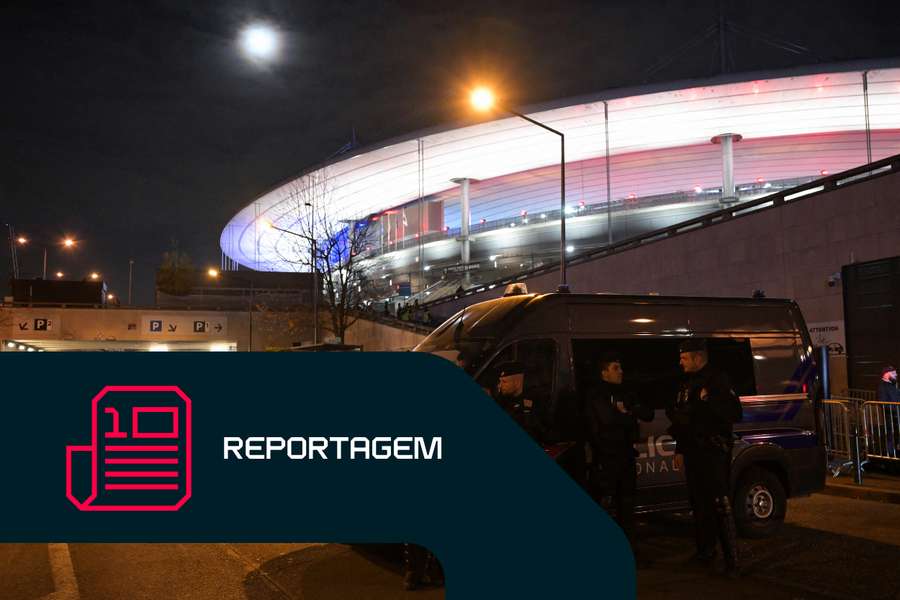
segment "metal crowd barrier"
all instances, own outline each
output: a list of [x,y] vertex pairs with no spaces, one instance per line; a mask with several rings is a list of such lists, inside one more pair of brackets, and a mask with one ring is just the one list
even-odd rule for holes
[[835,395],[824,401],[824,436],[830,469],[835,478],[845,471],[853,472],[856,483],[861,483],[864,464],[874,460],[881,461],[900,462],[900,403],[876,401],[873,391],[850,389],[839,396]]
[[900,461],[900,403],[890,402],[867,401],[862,404],[862,418],[864,426],[866,454],[867,458],[892,461]]

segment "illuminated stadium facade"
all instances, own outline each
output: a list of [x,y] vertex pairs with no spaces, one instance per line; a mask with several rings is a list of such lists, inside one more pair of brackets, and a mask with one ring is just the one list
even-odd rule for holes
[[[566,134],[566,203],[568,253],[575,255],[721,208],[724,203],[745,201],[900,152],[900,61],[821,65],[811,69],[722,77],[716,79],[624,90],[528,109],[524,113]],[[220,237],[224,266],[269,271],[305,271],[301,257],[309,254],[309,246],[287,232],[302,229],[311,212],[297,197],[298,184],[312,176],[328,182],[316,200],[334,224],[366,223],[366,265],[375,298],[387,298],[408,281],[413,293],[432,300],[463,286],[490,280],[559,260],[559,138],[513,116],[470,125],[420,133],[376,147],[353,151],[284,183],[252,202],[233,218]],[[723,186],[725,145],[718,142],[723,134],[732,134],[734,195]],[[461,215],[468,203],[468,233]]]

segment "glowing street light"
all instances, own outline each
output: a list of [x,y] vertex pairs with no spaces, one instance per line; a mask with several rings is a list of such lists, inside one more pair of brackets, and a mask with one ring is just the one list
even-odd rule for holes
[[62,243],[64,247],[68,248],[72,248],[76,245],[76,241],[74,239],[70,238],[65,238]]
[[[565,175],[565,134],[523,114],[497,103],[495,95],[488,87],[477,87],[470,92],[470,102],[473,108],[481,112],[486,112],[494,109],[509,113],[546,130],[560,137],[560,283],[558,287],[558,292],[569,292],[569,287],[567,282],[566,257],[567,250],[566,239]],[[516,226],[512,222],[511,227]]]
[[218,278],[219,274],[218,270],[214,268],[209,268],[207,272],[207,275],[212,278]]
[[493,92],[489,89],[485,87],[478,87],[473,90],[470,95],[470,102],[475,109],[483,112],[489,110],[494,107],[495,99]]
[[60,271],[57,271],[56,274],[55,274],[58,279],[60,279],[64,277],[64,273]]
[[29,240],[24,236],[19,236],[16,240],[18,244],[23,245],[27,244]]
[[241,34],[241,45],[246,55],[251,58],[257,60],[267,60],[273,58],[278,51],[279,41],[277,32],[270,26],[262,24],[255,24],[247,27]]
[[97,281],[100,277],[99,273],[95,272],[91,272],[89,276],[91,280]]

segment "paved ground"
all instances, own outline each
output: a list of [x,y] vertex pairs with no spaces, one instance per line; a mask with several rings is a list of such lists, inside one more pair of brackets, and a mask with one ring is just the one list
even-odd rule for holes
[[[402,592],[399,558],[386,548],[306,544],[0,544],[0,600],[145,600],[171,599],[182,600],[304,600],[416,598],[428,600],[444,598],[444,589],[428,589],[411,593]],[[680,563],[692,553],[690,520],[682,516],[657,517],[640,526],[641,548],[656,559],[653,568],[638,572],[638,595],[641,600],[706,598],[783,600],[844,599],[900,599],[900,505],[817,494],[811,498],[790,500],[788,522],[775,539],[741,541],[746,573],[736,582],[711,572],[687,569]],[[598,598],[603,595],[598,581]]]
[[736,582],[702,570],[686,569],[681,563],[691,555],[691,526],[688,519],[675,517],[657,518],[642,527],[642,549],[658,559],[653,568],[638,572],[638,596],[641,600],[710,598],[716,597],[734,600],[765,597],[766,600],[838,599],[900,599],[900,505],[824,495],[815,495],[809,498],[790,500],[786,525],[776,538],[765,540],[740,540],[745,570],[743,577]]

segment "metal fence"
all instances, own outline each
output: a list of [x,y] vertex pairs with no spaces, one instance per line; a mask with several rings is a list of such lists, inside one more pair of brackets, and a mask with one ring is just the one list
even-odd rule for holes
[[824,435],[830,468],[834,478],[845,472],[853,472],[856,483],[861,483],[863,470],[868,462],[883,461],[900,463],[900,403],[877,401],[873,391],[849,389],[824,401]]

